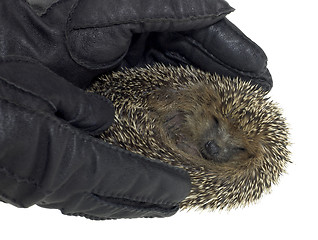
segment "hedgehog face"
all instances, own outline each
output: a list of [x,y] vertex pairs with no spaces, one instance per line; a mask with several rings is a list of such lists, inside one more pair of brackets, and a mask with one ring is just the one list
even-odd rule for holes
[[214,168],[216,164],[241,164],[252,156],[258,148],[255,144],[251,146],[247,139],[247,134],[243,132],[238,123],[238,120],[226,115],[221,109],[224,104],[218,91],[214,89],[213,85],[198,84],[187,88],[177,88],[173,90],[162,88],[157,91],[152,99],[149,103],[154,114],[153,118],[158,119],[157,125],[163,129],[161,133],[168,140],[178,149],[192,157],[192,161],[196,162],[198,167],[202,165],[210,168]]
[[193,133],[192,122],[196,117],[191,114],[186,114],[179,111],[174,113],[168,113],[163,125],[166,133],[168,136],[180,150],[190,155],[198,157],[216,163],[225,163],[231,161],[239,160],[241,158],[247,158],[248,152],[243,141],[241,136],[237,136],[237,131],[233,132],[231,131],[231,127],[227,125],[227,123],[220,119],[220,121],[216,116],[212,116],[206,123],[201,123],[201,127],[197,127]]
[[237,160],[246,156],[247,150],[242,140],[235,136],[235,134],[231,134],[227,126],[215,117],[213,117],[210,124],[210,127],[203,132],[199,142],[198,143],[198,147],[200,151],[201,156],[207,160],[219,163],[224,163],[232,160]]

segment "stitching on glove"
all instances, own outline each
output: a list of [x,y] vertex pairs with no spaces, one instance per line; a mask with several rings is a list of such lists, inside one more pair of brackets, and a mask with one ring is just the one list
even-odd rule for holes
[[[23,57],[19,58],[13,58],[9,58],[1,59],[0,62],[12,63],[10,62],[16,63],[14,62],[18,63],[37,64],[49,71],[51,74],[56,75],[54,76],[58,78],[62,78],[62,77],[55,73],[55,72],[48,68],[44,65],[37,61],[32,59]],[[55,112],[57,111],[57,109],[54,104],[46,99],[44,99],[37,95],[33,93],[19,87],[13,84],[8,82],[0,76],[0,80],[2,80],[9,85],[11,85],[22,91],[31,95],[37,97],[46,102],[50,105]],[[112,102],[108,99],[100,95],[84,91],[83,89],[79,88],[77,89],[82,92],[84,94],[99,100],[105,101],[112,105]]]
[[[0,81],[2,81],[9,87],[15,90],[15,89],[22,92],[27,94],[33,97],[37,97],[45,102],[52,108],[53,112],[57,112],[58,110],[54,104],[48,100],[43,98],[42,97],[35,94],[19,87],[14,84],[9,82],[5,79],[0,76]],[[1,59],[0,62],[11,63],[21,63],[34,64],[38,64],[42,67],[49,71],[58,78],[62,78],[59,75],[52,71],[48,68],[40,63],[32,59],[21,57],[22,58],[17,58],[11,57],[13,58],[9,58]],[[112,106],[112,102],[108,99],[104,97],[97,94],[87,92],[82,89],[78,88],[79,91],[88,96],[102,101],[107,103]]]
[[6,87],[18,92],[37,98],[43,101],[47,104],[49,105],[49,106],[52,110],[52,112],[56,112],[57,110],[53,104],[47,100],[42,98],[39,96],[33,93],[28,91],[28,90],[20,88],[20,87],[15,85],[15,84],[9,82],[2,77],[0,75],[0,80],[2,85],[6,85]]
[[[178,203],[164,204],[157,202],[159,203],[155,203],[152,201],[135,201],[130,198],[129,199],[121,197],[118,198],[114,197],[102,197],[95,194],[88,194],[87,197],[88,199],[93,200],[93,201],[98,203],[98,205],[103,206],[107,205],[115,207],[119,206],[122,208],[124,207],[128,209],[133,209],[139,211],[149,211],[149,209],[151,209],[163,211],[171,211],[172,208],[175,208]],[[167,205],[160,207],[155,205]]]
[[[18,206],[25,208],[26,206],[22,203],[17,200],[18,199],[12,198],[3,193],[0,193],[0,197],[1,195],[4,199],[8,200]],[[6,200],[5,202],[7,202]]]
[[[15,84],[9,82],[0,76],[0,79],[13,89],[15,88],[17,90],[27,94],[33,97],[40,99],[45,102],[52,108],[55,113],[57,110],[54,104],[50,101],[41,97],[41,96],[15,85]],[[8,63],[21,63],[34,64],[38,64],[42,67],[43,67],[47,68],[38,62],[32,59],[22,57],[20,58],[16,58],[12,57],[14,58],[7,58],[1,59],[0,64],[1,62]],[[58,77],[59,77],[58,75],[51,71],[49,71],[53,73]]]
[[62,214],[69,216],[75,216],[84,217],[91,220],[99,221],[106,220],[111,220],[116,218],[106,218],[98,217],[91,215],[83,213],[65,213],[63,208],[63,210],[61,209]]
[[153,199],[149,199],[142,196],[135,196],[135,197],[125,194],[114,193],[106,192],[108,193],[102,192],[93,192],[95,193],[91,193],[96,197],[101,199],[104,200],[104,198],[107,199],[115,201],[117,200],[128,201],[138,203],[144,203],[151,204],[166,205],[167,207],[171,207],[172,205],[176,205],[179,203],[177,202],[159,201],[157,201]]
[[[163,22],[182,22],[206,19],[211,18],[217,18],[223,15],[229,14],[232,10],[233,9],[225,8],[221,8],[219,13],[214,14],[210,14],[198,16],[194,15],[195,16],[189,16],[182,18],[163,17],[161,18],[147,18],[131,19],[123,21],[101,23],[99,24],[83,26],[73,26],[72,29],[69,29],[70,32],[78,30],[88,29],[95,28],[107,28],[119,25],[134,24],[140,24],[158,22],[162,23]],[[68,23],[72,22],[72,17],[78,6],[78,2],[77,2],[71,11],[69,16]]]
[[[262,78],[258,73],[246,71],[243,71],[236,68],[228,65],[219,59],[215,56],[206,48],[199,42],[195,39],[186,35],[179,33],[174,33],[181,36],[185,38],[189,44],[195,45],[199,50],[209,56],[209,58],[211,58],[213,59],[222,66],[231,70],[239,73],[248,77],[255,78],[253,77]],[[259,73],[263,73],[267,70],[265,69]]]
[[117,59],[110,62],[99,63],[95,61],[91,60],[85,60],[72,53],[76,51],[70,42],[70,34],[75,31],[87,29],[107,28],[118,25],[129,24],[141,24],[153,22],[157,22],[161,23],[166,22],[178,22],[182,23],[182,22],[198,20],[203,19],[214,18],[214,21],[217,21],[218,19],[234,10],[234,9],[230,7],[226,7],[220,8],[218,13],[198,16],[189,16],[181,18],[174,18],[168,17],[156,18],[130,19],[122,21],[113,22],[109,22],[98,24],[83,26],[70,26],[73,22],[73,17],[75,12],[79,6],[79,1],[76,1],[71,10],[68,17],[66,27],[67,25],[65,34],[67,47],[72,58],[75,62],[82,66],[90,69],[94,69],[109,68],[117,65],[120,60],[127,54],[128,48],[121,55],[117,57]]
[[[12,172],[5,167],[1,165],[0,166],[0,173],[1,173],[6,176],[13,179],[18,184],[28,184],[33,186],[37,188],[38,189],[43,187],[37,183],[34,179],[22,177]],[[52,192],[50,191],[46,191],[40,190],[41,193],[45,194],[49,194]]]
[[[22,113],[26,112],[38,118],[43,119],[53,124],[57,125],[58,129],[62,129],[69,132],[75,136],[76,136],[85,142],[93,143],[93,144],[102,146],[103,147],[127,156],[133,157],[132,160],[136,161],[147,162],[155,168],[162,170],[169,171],[173,171],[174,174],[178,174],[184,178],[188,178],[188,174],[183,170],[179,168],[173,167],[160,162],[156,162],[152,160],[136,154],[132,152],[129,152],[125,150],[102,141],[91,136],[82,134],[80,131],[75,131],[77,129],[66,123],[61,123],[61,121],[44,112],[36,112],[5,100],[0,100],[0,102],[4,102],[14,108],[18,111]],[[151,202],[154,204],[161,204],[157,202],[150,200],[145,200],[145,202]],[[171,204],[178,204],[172,202]]]
[[53,8],[61,4],[66,2],[67,1],[69,0],[60,0],[54,3],[48,8],[45,10],[47,11],[40,16],[43,17],[47,15],[48,15],[49,12],[52,11]]
[[[132,214],[141,213],[139,214],[145,213],[150,214],[148,213],[157,214],[155,213],[167,214],[172,213],[178,210],[178,206],[173,206],[169,209],[162,208],[158,207],[151,207],[133,206],[112,202],[103,201],[96,197],[89,194],[90,195],[87,195],[88,200],[94,202],[95,210],[97,209],[97,206],[104,207],[108,207],[112,209],[116,209],[116,213],[123,212],[121,211],[127,210]],[[81,212],[75,213],[66,213],[66,212],[65,208],[60,208],[61,212],[66,215],[73,216],[78,216],[85,217],[92,220],[100,220],[113,219],[115,218],[107,217],[100,217],[96,216],[86,213]],[[112,214],[114,214],[112,210]],[[138,202],[135,203],[138,204]]]
[[0,172],[1,172],[8,177],[12,178],[18,183],[27,183],[36,187],[40,186],[36,183],[36,181],[35,180],[28,178],[21,177],[12,172],[5,167],[1,165],[0,166]]

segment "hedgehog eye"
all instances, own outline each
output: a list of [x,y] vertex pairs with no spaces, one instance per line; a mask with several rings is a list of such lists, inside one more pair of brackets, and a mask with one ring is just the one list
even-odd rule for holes
[[233,149],[237,150],[235,151],[242,152],[246,151],[247,150],[243,147],[237,147]]
[[218,117],[217,119],[214,115],[213,117],[213,121],[214,120],[216,126],[220,125],[219,124],[219,122]]

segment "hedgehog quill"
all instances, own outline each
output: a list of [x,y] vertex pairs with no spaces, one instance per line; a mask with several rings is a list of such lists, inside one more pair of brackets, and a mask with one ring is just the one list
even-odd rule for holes
[[96,80],[88,90],[102,95],[111,100],[115,108],[115,119],[113,125],[100,136],[105,141],[149,158],[158,159],[169,164],[185,169],[190,175],[192,186],[190,194],[181,204],[181,209],[229,209],[247,205],[259,199],[263,193],[268,192],[273,184],[277,184],[280,176],[285,172],[286,164],[290,162],[288,146],[288,130],[287,125],[279,107],[266,97],[267,93],[251,83],[211,74],[192,67],[176,67],[158,64],[142,68],[127,69],[102,76]]

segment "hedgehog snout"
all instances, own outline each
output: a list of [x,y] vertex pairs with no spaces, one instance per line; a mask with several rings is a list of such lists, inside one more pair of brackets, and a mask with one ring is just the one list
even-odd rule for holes
[[222,149],[222,147],[217,144],[216,141],[212,140],[210,140],[206,142],[203,147],[200,148],[200,152],[203,158],[204,158],[207,160],[209,160],[215,162],[223,162],[227,160],[223,156],[226,151],[226,149]]
[[204,145],[206,151],[209,155],[216,156],[219,154],[220,150],[220,148],[215,141],[211,140],[213,141],[208,141],[205,145],[205,147]]

